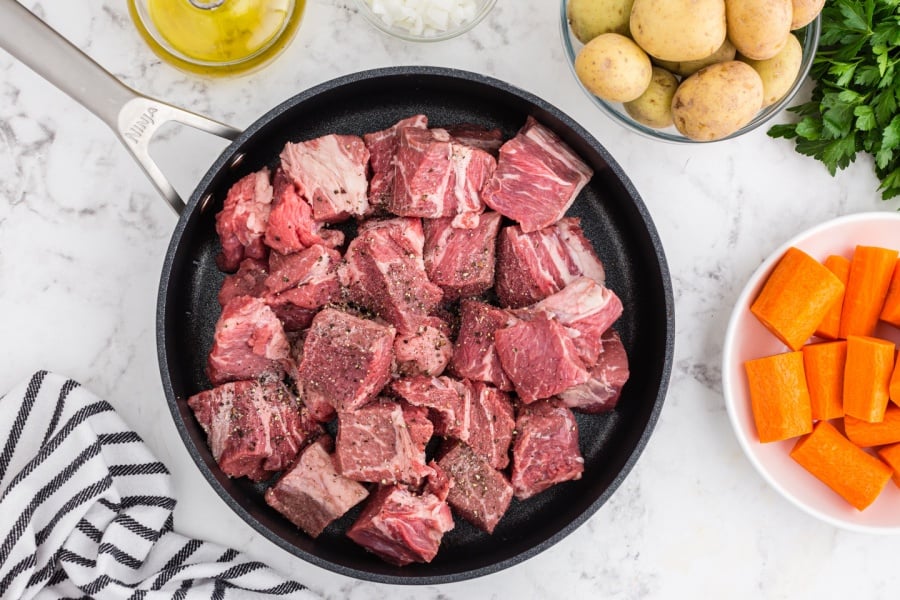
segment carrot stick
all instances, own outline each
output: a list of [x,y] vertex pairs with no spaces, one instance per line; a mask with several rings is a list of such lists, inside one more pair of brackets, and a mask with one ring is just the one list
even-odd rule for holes
[[884,248],[857,245],[851,260],[850,270],[843,304],[839,334],[842,339],[851,335],[872,336],[882,309],[898,256],[898,251]]
[[789,455],[808,471],[859,510],[863,510],[873,502],[891,477],[893,472],[889,466],[852,443],[827,421],[819,421],[811,433],[799,439]]
[[744,365],[748,378],[752,410],[759,438],[762,443],[782,440],[808,433],[812,428],[812,420],[810,402],[804,371],[802,352],[797,351],[745,361]]
[[894,365],[894,343],[876,338],[851,335],[847,340],[847,354],[845,366],[843,393],[843,406],[845,414],[869,422],[879,422],[883,419],[889,396],[888,388]]
[[896,405],[900,406],[900,354],[898,354],[889,383],[889,397]]
[[790,247],[773,270],[750,309],[753,314],[777,337],[792,350],[799,350],[803,344],[814,332],[830,308],[839,301],[844,288],[840,280],[823,265],[798,248]]
[[802,348],[805,375],[810,399],[812,420],[827,420],[844,416],[843,403],[843,388],[847,341],[835,341],[831,342],[807,345]]
[[876,423],[870,423],[847,415],[844,420],[845,435],[858,446],[863,447],[880,446],[900,442],[900,407],[890,406],[886,409],[882,422]]
[[893,272],[883,306],[880,315],[880,319],[900,328],[900,259],[894,266]]
[[[840,321],[844,295],[842,291],[840,299],[831,308],[826,314],[819,326],[815,332],[816,336],[826,339],[837,339],[839,335]],[[827,268],[846,286],[848,280],[850,265],[850,261],[845,257],[838,255],[829,255],[824,262],[824,266]]]
[[900,487],[900,443],[898,443],[880,448],[877,452],[881,459],[889,465],[893,469],[893,473],[892,477],[894,484]]

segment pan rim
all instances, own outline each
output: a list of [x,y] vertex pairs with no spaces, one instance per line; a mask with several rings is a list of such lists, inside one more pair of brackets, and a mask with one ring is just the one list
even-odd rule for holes
[[[671,278],[662,243],[647,207],[631,181],[619,165],[599,141],[565,112],[539,97],[507,82],[481,74],[452,68],[428,66],[399,66],[367,70],[336,77],[300,92],[261,115],[221,153],[197,185],[173,232],[164,260],[157,299],[157,348],[159,367],[167,404],[183,444],[206,480],[233,512],[258,533],[285,551],[309,563],[344,576],[380,583],[400,585],[430,585],[456,582],[483,577],[528,560],[554,545],[578,528],[599,510],[618,489],[642,454],[654,430],[663,406],[671,376],[674,353],[674,300]],[[271,121],[287,110],[325,92],[355,83],[400,75],[453,78],[488,86],[520,99],[560,120],[602,157],[630,197],[650,241],[659,271],[664,299],[665,324],[664,356],[658,389],[644,428],[628,455],[621,469],[603,492],[580,514],[544,540],[515,555],[485,566],[435,575],[416,575],[404,576],[370,572],[329,561],[295,546],[271,530],[234,499],[216,478],[196,446],[181,415],[175,395],[167,353],[166,322],[172,272],[189,221],[201,212],[206,188],[239,155],[242,147]]]

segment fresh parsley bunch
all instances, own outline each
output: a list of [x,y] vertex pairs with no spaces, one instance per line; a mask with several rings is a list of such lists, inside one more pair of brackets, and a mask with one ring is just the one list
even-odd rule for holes
[[848,166],[862,150],[874,156],[876,174],[881,182],[879,189],[884,200],[900,195],[900,67],[900,0],[827,0],[822,12],[822,36],[810,73],[816,83],[810,102],[788,109],[801,117],[797,123],[772,126],[768,132],[769,136],[796,139],[796,151],[823,161],[831,174]]

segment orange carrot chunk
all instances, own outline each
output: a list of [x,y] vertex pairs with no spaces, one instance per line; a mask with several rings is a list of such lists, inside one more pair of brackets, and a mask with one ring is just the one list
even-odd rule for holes
[[[826,339],[839,339],[839,334],[840,324],[844,293],[842,292],[839,299],[826,314],[822,321],[813,335]],[[850,263],[849,259],[839,255],[831,255],[826,258],[823,265],[827,268],[846,286],[849,277]]]
[[886,295],[885,300],[880,315],[880,319],[900,328],[900,259],[895,264]]
[[894,484],[900,487],[900,443],[898,443],[880,448],[877,452],[881,459],[889,465],[893,469],[893,473],[892,477]]
[[826,267],[798,248],[790,247],[778,262],[749,310],[777,337],[792,350],[799,350],[816,329],[830,308],[839,301],[844,288],[840,280]]
[[790,454],[794,460],[860,511],[869,506],[877,497],[894,473],[891,467],[852,443],[827,421],[819,421],[811,433],[798,440]]
[[842,339],[851,335],[872,336],[882,309],[898,256],[898,251],[879,247],[857,245],[850,263],[850,269],[843,304],[839,334]]
[[889,406],[886,410],[882,421],[878,423],[870,423],[847,415],[844,420],[845,435],[858,446],[863,447],[880,446],[900,442],[900,407]]
[[787,439],[808,433],[812,428],[811,408],[804,370],[802,352],[797,351],[745,361],[744,365],[748,378],[752,410],[759,439],[763,443]]
[[845,414],[869,422],[881,422],[884,416],[889,396],[888,388],[894,365],[894,343],[876,338],[857,336],[850,336],[847,340],[847,352],[844,377],[843,394],[843,406]]
[[804,368],[811,406],[812,420],[828,420],[844,416],[843,399],[844,374],[846,357],[846,340],[806,345],[802,349]]
[[889,384],[889,397],[896,405],[900,406],[900,354],[898,354],[891,377]]

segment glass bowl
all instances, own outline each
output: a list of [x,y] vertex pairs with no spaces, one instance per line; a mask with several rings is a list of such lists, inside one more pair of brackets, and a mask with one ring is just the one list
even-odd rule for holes
[[[423,27],[421,32],[395,24],[389,23],[380,16],[366,0],[355,0],[358,10],[368,22],[381,31],[399,39],[414,42],[434,42],[446,40],[459,36],[470,30],[483,20],[496,4],[496,0],[475,0],[475,13],[471,18],[462,22],[458,25],[445,29],[435,29]],[[379,0],[375,0],[375,5],[380,4]]]
[[154,53],[170,64],[187,71],[209,75],[228,74],[250,71],[267,63],[285,49],[296,32],[305,7],[305,0],[128,0],[129,12],[138,32]]
[[568,23],[567,8],[570,0],[560,0],[560,28],[563,46],[571,72],[582,89],[594,103],[615,121],[633,131],[654,139],[677,143],[710,143],[732,139],[757,128],[767,122],[789,105],[801,87],[811,68],[821,32],[821,17],[819,16],[807,26],[793,32],[799,40],[802,50],[801,66],[796,79],[791,87],[780,100],[761,109],[751,121],[735,132],[717,140],[710,141],[694,140],[683,135],[673,126],[663,129],[654,129],[635,120],[626,111],[621,103],[606,101],[594,95],[583,86],[575,73],[574,62],[579,51],[584,45],[575,36]]

